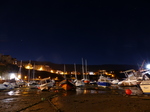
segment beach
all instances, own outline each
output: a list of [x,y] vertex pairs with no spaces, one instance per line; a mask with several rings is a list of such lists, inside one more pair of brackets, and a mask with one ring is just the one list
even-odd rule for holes
[[68,95],[64,97],[57,97],[52,100],[53,102],[61,112],[149,112],[150,110],[150,96],[148,95],[139,95],[141,96],[134,95],[130,95],[122,94],[122,95],[117,93],[109,92],[110,93],[98,94],[90,94],[72,95]]
[[0,110],[3,112],[149,112],[150,110],[150,95],[147,95],[140,93],[137,94],[137,88],[136,86],[133,90],[131,86],[133,93],[134,94],[128,95],[125,93],[124,89],[110,88],[100,88],[94,87],[95,89],[91,88],[92,86],[88,87],[90,88],[79,88],[75,90],[66,91],[62,89],[53,89],[49,91],[30,90],[30,89],[23,88],[19,88],[15,90],[4,92],[1,91],[0,100]]

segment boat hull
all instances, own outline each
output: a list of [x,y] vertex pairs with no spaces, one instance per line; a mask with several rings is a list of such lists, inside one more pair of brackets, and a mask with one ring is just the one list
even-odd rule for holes
[[77,87],[81,87],[85,85],[84,82],[83,82],[79,80],[78,79],[75,83],[76,88]]
[[150,80],[145,80],[147,81],[143,81],[140,83],[140,87],[144,94],[150,94]]
[[75,85],[68,80],[64,80],[62,81],[61,81],[59,86],[63,88],[65,90],[70,90],[75,89]]
[[45,78],[40,80],[40,86],[39,84],[38,89],[43,90],[41,91],[45,90],[48,90],[53,87],[54,87],[55,83],[55,81],[50,79],[51,78]]
[[108,82],[97,82],[98,86],[104,87],[108,87],[112,85]]
[[142,90],[144,94],[150,94],[150,84],[148,85],[140,85],[140,87]]
[[135,81],[122,81],[118,83],[118,86],[127,87],[131,87],[136,86],[141,83],[139,81],[138,83],[135,79]]
[[86,84],[89,84],[90,81],[88,80],[84,80],[85,85]]

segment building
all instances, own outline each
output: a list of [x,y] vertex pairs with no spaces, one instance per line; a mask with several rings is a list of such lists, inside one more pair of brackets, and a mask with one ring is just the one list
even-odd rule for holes
[[13,58],[9,55],[4,55],[0,54],[0,62],[5,63],[15,64],[16,60],[16,58]]

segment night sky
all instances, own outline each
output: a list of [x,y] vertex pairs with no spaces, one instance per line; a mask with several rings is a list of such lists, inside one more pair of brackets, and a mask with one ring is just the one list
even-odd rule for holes
[[82,58],[87,59],[87,64],[91,65],[112,64],[130,64],[134,65],[141,64],[143,60],[150,61],[150,3],[143,1],[134,1],[134,2],[106,0],[85,0],[75,1],[53,0],[10,0],[1,2],[0,7],[0,54],[9,55],[18,60],[22,60],[47,61],[59,64],[82,64]]

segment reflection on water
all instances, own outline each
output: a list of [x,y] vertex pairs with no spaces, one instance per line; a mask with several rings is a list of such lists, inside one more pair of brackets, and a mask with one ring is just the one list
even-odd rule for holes
[[16,91],[13,90],[6,93],[11,96],[14,95],[20,95],[20,90],[16,90]]
[[6,98],[8,99],[3,99],[2,102],[8,103],[11,102],[15,102],[13,101],[17,99],[15,98]]
[[106,89],[101,89],[97,88],[89,89],[83,88],[85,89],[81,88],[76,88],[76,95],[85,94],[102,94],[109,93],[111,91],[116,91],[116,93],[121,94],[125,94],[125,90],[128,89],[130,89],[132,91],[131,95],[142,95],[143,94],[142,90],[138,87],[114,87],[112,88],[108,89],[110,90]]
[[[2,91],[5,93],[5,95],[13,96],[24,95],[25,96],[31,94],[41,94],[42,92],[42,91],[37,89],[35,90],[36,89],[22,88],[18,88],[7,92]],[[2,92],[0,93],[2,96]]]
[[18,96],[20,95],[25,96],[29,96],[33,94],[41,94],[50,92],[61,93],[62,96],[74,95],[87,94],[106,94],[110,93],[115,94],[122,94],[122,95],[126,94],[125,91],[126,89],[130,89],[132,91],[131,95],[139,95],[143,94],[142,90],[138,87],[125,87],[113,86],[109,88],[102,88],[95,86],[91,86],[92,85],[88,86],[82,87],[77,87],[75,90],[71,91],[65,91],[62,89],[53,89],[49,91],[42,91],[37,89],[21,88],[16,89],[6,92],[0,92],[0,96],[6,95],[13,96]]
[[76,95],[85,94],[95,94],[102,93],[106,93],[108,92],[104,90],[94,89],[90,89],[90,90],[78,88],[76,90]]

